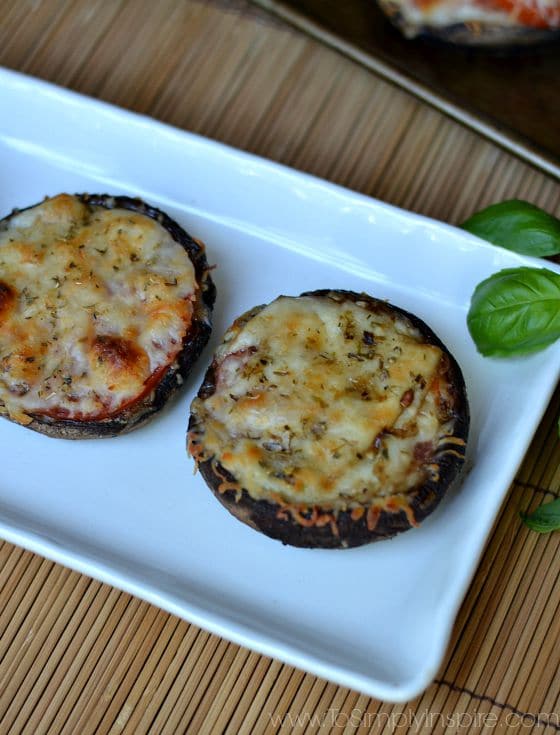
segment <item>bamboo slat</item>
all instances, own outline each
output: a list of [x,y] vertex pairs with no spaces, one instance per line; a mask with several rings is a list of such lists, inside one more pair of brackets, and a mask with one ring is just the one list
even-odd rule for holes
[[[482,561],[458,617],[445,661],[433,684],[416,700],[400,706],[379,702],[221,640],[140,601],[6,543],[0,544],[0,734],[149,733],[390,733],[497,732],[508,727],[548,734],[560,731],[560,597],[559,536],[539,537],[520,525],[517,513],[560,495],[560,451],[556,423],[560,410],[560,395],[557,391],[495,524]],[[455,223],[479,207],[504,197],[524,197],[560,214],[560,189],[557,182],[373,74],[241,0],[206,2],[194,0],[55,0],[8,2],[0,2],[0,63],[268,157],[404,207]]]

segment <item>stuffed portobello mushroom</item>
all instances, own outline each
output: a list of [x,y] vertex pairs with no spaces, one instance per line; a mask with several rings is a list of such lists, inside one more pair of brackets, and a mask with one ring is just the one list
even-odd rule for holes
[[269,536],[295,546],[331,548],[351,547],[390,537],[419,524],[436,507],[464,464],[469,418],[465,383],[456,361],[430,328],[414,315],[367,295],[338,290],[319,290],[292,297],[281,296],[268,305],[255,308],[238,318],[226,333],[191,408],[187,446],[205,480],[220,502],[238,519]]
[[50,436],[73,439],[115,436],[138,427],[160,410],[187,375],[209,337],[215,292],[202,243],[191,238],[179,225],[162,212],[140,200],[121,196],[61,194],[23,210],[16,210],[0,221],[0,414],[17,423]]
[[560,0],[377,0],[378,4],[389,18],[407,37],[426,36],[453,44],[484,47],[495,47],[522,46],[557,41],[560,37]]

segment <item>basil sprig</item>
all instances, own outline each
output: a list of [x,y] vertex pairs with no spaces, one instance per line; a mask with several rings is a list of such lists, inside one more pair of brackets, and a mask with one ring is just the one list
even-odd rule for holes
[[[560,338],[560,274],[545,268],[518,267],[503,270],[492,275],[477,286],[473,294],[467,320],[469,330],[478,350],[484,355],[503,357],[528,354],[545,348]],[[546,256],[560,253],[560,220],[526,202],[513,200],[491,206],[474,215],[461,226],[465,229],[499,246],[527,255]],[[560,529],[560,498],[537,508],[532,514],[520,513],[522,520],[529,528],[539,533],[546,533]],[[560,436],[560,419],[557,430]]]
[[560,497],[558,499],[540,506],[531,514],[520,513],[523,522],[531,529],[539,533],[548,533],[552,531],[560,529]]
[[484,355],[504,357],[527,354],[546,348],[560,337],[560,275],[550,270],[525,267],[500,270],[478,285],[473,294],[467,320],[469,330],[479,352]]
[[488,207],[475,214],[462,224],[462,228],[498,246],[523,254],[538,257],[548,256],[560,253],[560,220],[532,204],[521,200],[509,200]]

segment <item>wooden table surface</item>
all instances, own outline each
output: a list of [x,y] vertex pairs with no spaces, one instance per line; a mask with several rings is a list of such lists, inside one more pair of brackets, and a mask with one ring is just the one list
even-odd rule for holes
[[[541,537],[521,526],[517,513],[560,494],[560,449],[556,427],[560,397],[558,390],[505,502],[457,620],[448,653],[434,683],[416,700],[399,706],[377,701],[230,644],[132,597],[4,542],[0,547],[0,734],[174,733],[373,732],[499,732],[508,727],[522,732],[549,733],[560,732],[560,588],[559,533]],[[364,69],[241,0],[202,2],[195,0],[5,0],[0,3],[0,63],[318,175],[389,202],[453,223],[486,204],[507,197],[522,197],[560,214],[559,183]]]

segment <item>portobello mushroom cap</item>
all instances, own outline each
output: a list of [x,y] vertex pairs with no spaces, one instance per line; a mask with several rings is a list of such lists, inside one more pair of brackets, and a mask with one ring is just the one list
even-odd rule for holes
[[[114,437],[139,427],[159,411],[183,383],[210,336],[215,290],[202,242],[196,240],[165,213],[137,198],[99,194],[62,194],[26,208],[16,209],[0,221],[0,263],[8,265],[0,270],[0,415],[35,431],[57,438],[76,439]],[[86,293],[95,293],[96,304],[82,304]]]
[[517,17],[513,11],[509,12],[502,8],[493,6],[484,7],[481,3],[464,3],[462,8],[456,3],[437,2],[425,4],[411,0],[377,0],[377,4],[393,25],[397,28],[408,38],[423,38],[457,46],[485,48],[491,50],[500,51],[556,42],[560,39],[560,14],[557,7],[549,10],[551,24],[547,25],[545,9],[542,18],[538,15],[538,4],[527,3],[525,15],[531,15],[530,22],[522,22],[523,12],[518,13],[522,18]]
[[458,364],[434,332],[419,317],[368,295],[342,290],[316,290],[293,297],[282,296],[266,306],[258,306],[239,317],[228,330],[192,404],[188,432],[188,450],[206,482],[219,501],[239,520],[275,539],[297,547],[346,548],[388,538],[419,524],[434,510],[463,467],[469,426],[469,410],[464,380]]

